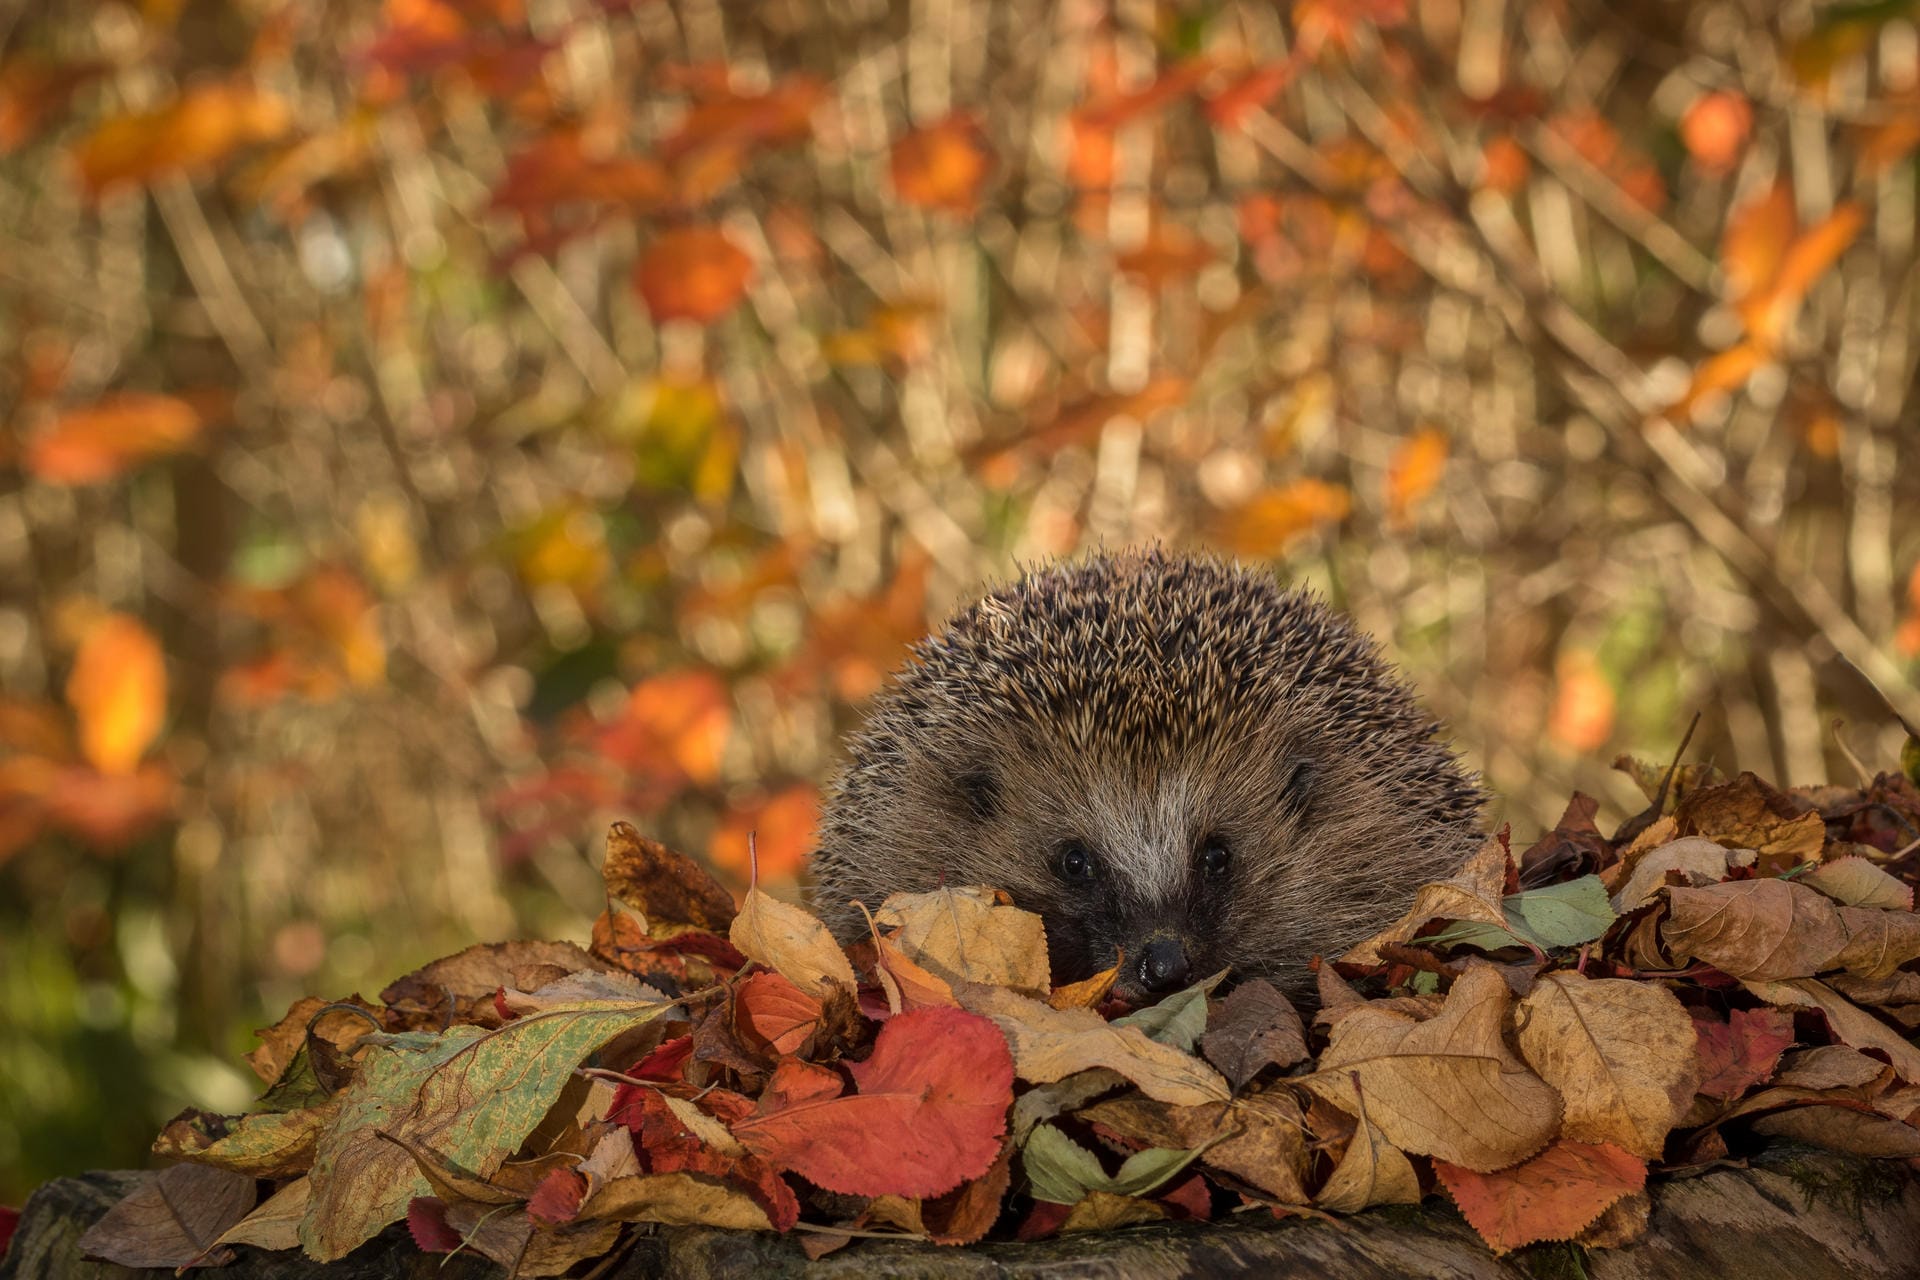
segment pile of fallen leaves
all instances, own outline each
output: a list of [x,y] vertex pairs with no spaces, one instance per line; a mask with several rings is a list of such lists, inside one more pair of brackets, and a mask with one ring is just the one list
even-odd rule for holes
[[471,948],[393,983],[379,1002],[302,1000],[249,1057],[268,1088],[249,1115],[181,1114],[154,1148],[176,1163],[113,1210],[83,1241],[92,1254],[139,1266],[221,1262],[240,1244],[336,1260],[401,1219],[424,1251],[476,1250],[520,1275],[552,1275],[618,1248],[630,1224],[686,1224],[795,1233],[814,1256],[875,1233],[957,1244],[1234,1213],[1342,1214],[1444,1194],[1497,1252],[1544,1240],[1619,1246],[1646,1227],[1649,1175],[1731,1161],[1778,1137],[1875,1157],[1920,1158],[1920,926],[1911,887],[1920,869],[1920,789],[1897,773],[1860,788],[1775,789],[1748,773],[1728,782],[1697,766],[1662,776],[1626,761],[1654,803],[1610,838],[1595,825],[1596,803],[1577,795],[1557,828],[1515,858],[1503,831],[1447,880],[1423,886],[1401,921],[1313,972],[1320,1007],[1308,1023],[1274,984],[1219,975],[1135,1012],[1112,1006],[1113,973],[1052,989],[1042,920],[985,887],[902,895],[877,906],[868,937],[843,949],[809,913],[752,889],[740,907],[689,860],[615,825],[605,865],[609,901],[590,946],[526,941]]

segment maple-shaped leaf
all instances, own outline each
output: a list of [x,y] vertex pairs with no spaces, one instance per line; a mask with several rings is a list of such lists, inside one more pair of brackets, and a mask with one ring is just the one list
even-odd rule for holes
[[733,1133],[748,1149],[826,1189],[856,1195],[938,1196],[986,1172],[998,1154],[1012,1097],[1013,1063],[1005,1041],[990,1020],[961,1010],[932,1008],[906,1011],[883,1024],[868,1060],[846,1065],[858,1092],[838,1097],[812,1097],[760,1111],[732,1126]]
[[1435,1173],[1470,1224],[1497,1253],[1505,1253],[1535,1242],[1573,1239],[1618,1200],[1645,1187],[1646,1163],[1612,1144],[1590,1144],[1561,1139],[1529,1161],[1495,1172],[1477,1172],[1436,1159]]
[[44,481],[68,485],[90,485],[113,479],[139,463],[182,450],[193,442],[206,424],[200,412],[186,401],[173,396],[126,392],[63,413],[28,439],[24,458],[27,469]]
[[130,775],[160,731],[165,716],[167,681],[164,659],[157,641],[138,620],[123,614],[106,614],[88,626],[64,690],[78,722],[80,751],[103,774]]
[[666,231],[653,239],[641,256],[634,275],[634,284],[657,324],[679,318],[703,325],[714,323],[732,310],[745,294],[753,273],[753,260],[729,235],[714,227],[684,227]]
[[963,215],[971,213],[977,204],[979,193],[992,168],[992,156],[978,124],[970,115],[956,115],[908,133],[894,142],[890,158],[890,175],[895,192],[903,202],[923,208],[944,210]]
[[1752,1086],[1769,1080],[1782,1053],[1795,1042],[1792,1015],[1778,1009],[1733,1010],[1724,1021],[1706,1009],[1696,1008],[1689,1010],[1694,1025],[1702,1077],[1697,1091],[1706,1096],[1725,1100],[1738,1098]]

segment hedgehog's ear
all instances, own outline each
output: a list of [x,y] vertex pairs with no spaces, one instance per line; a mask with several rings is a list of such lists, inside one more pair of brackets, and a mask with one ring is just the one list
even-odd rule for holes
[[977,821],[989,821],[998,813],[1001,802],[1001,789],[999,779],[990,769],[983,767],[964,769],[953,778],[953,787],[960,807]]
[[1278,798],[1280,811],[1291,818],[1304,815],[1311,806],[1319,771],[1317,764],[1313,760],[1302,757],[1291,757],[1282,761],[1280,773],[1282,781]]

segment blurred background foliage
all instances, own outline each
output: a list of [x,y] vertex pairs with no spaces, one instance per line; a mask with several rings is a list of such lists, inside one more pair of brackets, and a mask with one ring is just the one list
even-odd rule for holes
[[0,1201],[59,1171],[139,1162],[156,1123],[186,1102],[238,1110],[250,1083],[226,1064],[298,995],[366,990],[473,939],[581,935],[600,903],[594,864],[608,819],[627,816],[743,883],[750,830],[766,880],[794,891],[835,735],[931,618],[1019,564],[1102,544],[1211,545],[1321,588],[1393,649],[1526,835],[1582,787],[1617,817],[1640,807],[1613,754],[1667,755],[1698,711],[1694,755],[1801,784],[1889,766],[1920,701],[1920,470],[1915,469],[1915,147],[1920,144],[1920,4],[1629,0],[913,0],[912,4],[610,0],[16,0],[0,9]]

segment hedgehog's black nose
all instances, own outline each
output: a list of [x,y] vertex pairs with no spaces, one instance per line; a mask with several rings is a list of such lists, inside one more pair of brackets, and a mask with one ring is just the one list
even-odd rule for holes
[[1182,942],[1176,938],[1160,937],[1149,941],[1143,950],[1138,965],[1138,978],[1141,986],[1146,992],[1157,995],[1169,992],[1185,985],[1189,972],[1188,960]]

